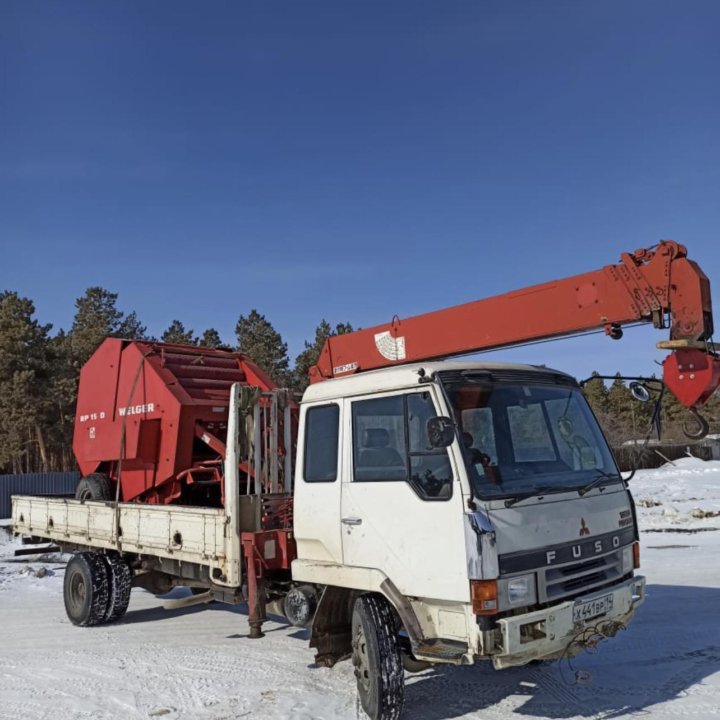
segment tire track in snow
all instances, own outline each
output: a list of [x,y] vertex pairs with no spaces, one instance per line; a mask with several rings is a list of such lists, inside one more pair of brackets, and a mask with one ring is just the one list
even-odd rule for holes
[[[241,636],[248,632],[246,617],[237,613],[212,611],[187,617],[169,612],[162,621],[153,623],[152,628],[163,626],[162,635],[175,636],[175,642],[143,644],[141,656],[126,654],[122,671],[142,683],[163,689],[148,699],[143,694],[137,704],[148,711],[173,709],[166,717],[206,718],[229,707],[235,717],[251,711],[253,718],[258,712],[269,717],[312,717],[306,713],[309,705],[297,697],[309,691],[314,694],[343,698],[340,703],[327,703],[331,709],[338,704],[345,713],[348,703],[344,698],[350,689],[354,697],[354,683],[343,682],[342,692],[338,695],[337,679],[346,677],[348,673],[319,669],[310,673],[311,683],[306,674],[297,672],[302,666],[295,653],[273,652],[273,646],[284,647],[289,640],[278,632],[278,639],[270,632],[263,642],[256,642]],[[130,622],[107,627],[111,643],[126,645],[129,639],[141,639],[144,625]],[[204,617],[221,618],[224,624],[232,623],[234,632],[229,636],[210,631],[202,621]],[[303,641],[296,643],[304,658],[304,666],[314,657]],[[269,622],[266,629],[287,632],[296,632]],[[272,707],[278,703],[288,711],[273,712]],[[182,633],[182,646],[178,647],[176,627]],[[210,646],[206,645],[208,637],[222,638]],[[146,596],[141,595],[142,601],[159,602]],[[288,683],[288,677],[297,677],[300,682]],[[271,693],[262,689],[273,688]]]

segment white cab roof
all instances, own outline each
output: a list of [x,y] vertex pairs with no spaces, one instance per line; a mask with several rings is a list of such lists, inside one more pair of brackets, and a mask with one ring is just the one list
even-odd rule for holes
[[525,373],[554,374],[572,378],[565,373],[541,366],[507,363],[489,362],[432,361],[431,362],[402,365],[374,370],[323,381],[310,385],[304,393],[303,402],[314,402],[356,395],[417,386],[419,379],[418,370],[423,369],[428,376],[435,372],[446,371],[515,371]]

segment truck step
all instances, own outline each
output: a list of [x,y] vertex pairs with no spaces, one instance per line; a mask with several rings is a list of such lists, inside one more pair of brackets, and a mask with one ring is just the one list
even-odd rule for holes
[[441,662],[456,663],[460,663],[468,651],[467,645],[464,643],[438,639],[427,639],[413,648],[413,652],[417,657],[428,658],[432,658]]

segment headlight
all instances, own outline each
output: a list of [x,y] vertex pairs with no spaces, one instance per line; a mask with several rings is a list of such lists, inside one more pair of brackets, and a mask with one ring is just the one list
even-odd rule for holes
[[533,574],[523,576],[516,577],[507,580],[507,596],[508,602],[511,606],[526,605],[535,603],[535,583]]

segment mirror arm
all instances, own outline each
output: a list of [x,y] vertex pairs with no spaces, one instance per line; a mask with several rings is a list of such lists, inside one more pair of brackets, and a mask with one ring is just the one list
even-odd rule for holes
[[593,375],[578,382],[581,388],[593,380],[611,380],[620,379],[626,381],[634,381],[646,384],[653,383],[659,385],[664,385],[663,381],[659,378],[655,377],[639,376],[626,376],[617,374],[615,375]]

